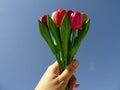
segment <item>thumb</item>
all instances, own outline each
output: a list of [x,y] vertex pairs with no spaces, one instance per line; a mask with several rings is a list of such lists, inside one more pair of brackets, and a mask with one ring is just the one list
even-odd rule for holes
[[77,60],[73,60],[66,68],[63,72],[63,73],[58,77],[60,82],[61,81],[69,80],[76,70],[79,65],[79,61]]

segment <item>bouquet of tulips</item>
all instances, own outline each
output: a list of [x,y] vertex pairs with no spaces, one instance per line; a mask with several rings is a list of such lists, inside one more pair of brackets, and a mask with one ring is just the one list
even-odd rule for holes
[[49,46],[52,52],[55,56],[60,68],[61,72],[65,69],[68,64],[70,64],[70,63],[73,59],[78,50],[79,47],[82,41],[86,35],[88,31],[90,23],[90,20],[85,13],[76,11],[60,9],[56,10],[58,11],[53,12],[53,14],[51,16],[47,15],[42,15],[44,16],[40,17],[40,20],[38,20],[39,25],[39,29],[41,34]]

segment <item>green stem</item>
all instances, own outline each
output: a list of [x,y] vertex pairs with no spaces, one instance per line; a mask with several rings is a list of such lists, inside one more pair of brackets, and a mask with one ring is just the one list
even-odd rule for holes
[[65,90],[69,90],[68,84],[65,89]]
[[72,48],[73,46],[75,41],[76,35],[76,31],[74,30],[72,30]]
[[61,72],[63,71],[63,65],[61,61],[59,53],[58,55],[57,53],[56,58]]
[[74,45],[76,37],[76,30],[72,30],[71,33],[71,41],[70,39],[71,43],[70,41],[71,45],[69,48],[70,52],[69,53],[69,58],[68,56],[69,62],[68,63],[69,65],[72,60],[74,56],[71,55],[71,50]]

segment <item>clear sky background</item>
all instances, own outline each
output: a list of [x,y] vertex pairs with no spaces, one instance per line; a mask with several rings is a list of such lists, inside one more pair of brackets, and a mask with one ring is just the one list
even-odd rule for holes
[[33,90],[37,84],[40,78],[48,66],[54,62],[55,58],[51,52],[48,46],[39,33],[38,26],[37,22],[40,16],[44,14],[50,14],[59,8],[70,9],[77,11],[82,11],[86,12],[91,20],[91,24],[90,29],[88,34],[82,43],[76,56],[75,57],[81,62],[80,66],[75,74],[79,83],[81,84],[81,87],[74,90],[120,90],[120,21],[120,0],[0,0],[0,90]]

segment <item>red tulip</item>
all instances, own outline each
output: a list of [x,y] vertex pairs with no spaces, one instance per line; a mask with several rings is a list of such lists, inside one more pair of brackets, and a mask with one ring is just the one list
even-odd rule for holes
[[68,18],[70,21],[71,13],[73,13],[73,11],[72,10],[68,10],[67,13]]
[[58,9],[55,15],[55,22],[58,27],[62,26],[61,25],[62,20],[65,14],[66,14],[66,10],[62,9]]
[[47,15],[42,15],[44,16],[40,17],[40,21],[46,26],[47,26]]
[[72,12],[70,16],[70,21],[71,27],[74,31],[75,30],[82,28],[82,17],[81,13],[76,11],[77,12]]

